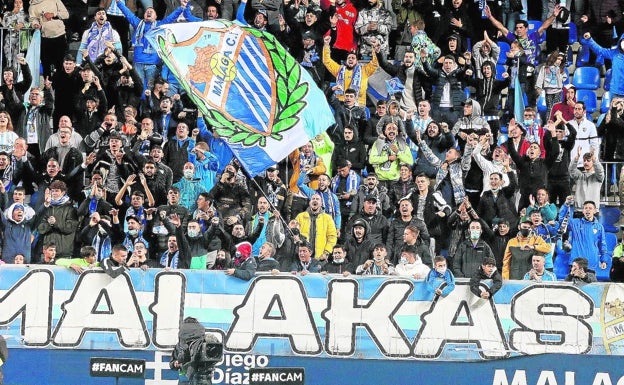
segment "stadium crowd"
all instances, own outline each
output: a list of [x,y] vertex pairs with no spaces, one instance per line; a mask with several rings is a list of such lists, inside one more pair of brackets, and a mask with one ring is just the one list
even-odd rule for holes
[[[624,282],[624,253],[621,245],[609,251],[605,229],[598,218],[605,171],[602,161],[624,161],[624,46],[618,37],[624,30],[623,9],[618,1],[557,0],[523,1],[355,0],[252,0],[249,4],[232,0],[104,0],[97,4],[68,0],[3,1],[5,34],[0,107],[0,202],[3,230],[1,259],[6,264],[59,264],[79,272],[99,264],[114,277],[130,267],[217,269],[246,280],[260,271],[307,273],[399,275],[428,280],[437,294],[446,295],[434,282],[452,282],[455,277],[555,280],[554,261],[565,253],[571,267],[567,280],[589,282],[611,262],[611,280]],[[156,26],[168,23],[235,18],[274,35],[326,93],[337,123],[256,177],[250,179],[222,138],[208,125],[144,36]],[[612,71],[610,106],[597,126],[585,103],[576,99],[577,87],[570,83],[573,73],[571,28],[577,31],[579,54],[589,55],[586,66],[604,66]],[[30,68],[24,56],[30,28],[41,30],[41,88],[28,88],[40,68]],[[367,97],[380,68],[393,78],[388,99]],[[542,21],[531,31],[526,18],[529,13]],[[80,42],[76,52],[69,52],[70,41]]]

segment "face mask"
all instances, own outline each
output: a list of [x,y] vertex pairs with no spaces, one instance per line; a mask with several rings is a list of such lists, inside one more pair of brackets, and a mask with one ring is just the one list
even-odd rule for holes
[[447,269],[446,267],[439,267],[437,268],[436,269],[436,270],[439,274],[444,275]]
[[333,260],[335,264],[342,264],[344,262],[344,258],[336,259],[336,258]]
[[524,237],[528,237],[530,233],[531,229],[527,228],[521,228],[519,232],[520,232],[520,234]]
[[476,240],[477,238],[478,240],[481,234],[481,231],[479,230],[470,230],[470,239]]
[[183,171],[183,173],[185,178],[189,179],[193,178],[194,174],[194,171],[189,169],[187,169]]
[[98,200],[103,198],[103,194],[98,192],[98,193],[95,194],[95,198],[98,199]]
[[189,228],[188,232],[188,236],[192,238],[197,237],[199,235],[199,231],[195,230],[190,230]]
[[491,190],[492,192],[497,193],[500,189],[500,187],[495,187],[497,188],[491,188]]
[[524,120],[524,122],[523,122],[525,126],[532,126],[534,122],[534,120],[532,119],[527,119],[529,120]]
[[400,260],[400,264],[404,265],[408,263],[407,258],[403,257],[401,257]]
[[128,229],[128,233],[129,235],[134,237],[135,236],[138,234],[138,230],[134,229],[130,229],[129,231]]
[[377,262],[381,262],[385,259],[381,256],[379,257],[374,257],[374,261]]

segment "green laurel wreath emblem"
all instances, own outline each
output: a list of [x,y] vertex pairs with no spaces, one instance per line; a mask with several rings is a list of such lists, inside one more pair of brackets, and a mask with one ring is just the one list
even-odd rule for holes
[[[187,92],[192,101],[200,108],[206,121],[215,128],[218,134],[230,143],[239,143],[245,146],[251,146],[258,145],[265,148],[267,136],[277,140],[282,140],[284,132],[295,126],[300,120],[298,113],[305,108],[307,104],[305,98],[309,90],[309,85],[306,81],[301,83],[301,68],[296,60],[290,56],[273,35],[262,32],[254,28],[240,27],[257,38],[261,39],[270,55],[276,74],[277,105],[274,123],[270,132],[260,133],[253,131],[239,122],[230,120],[221,112],[206,105],[196,93],[191,91],[191,86],[188,79],[179,79],[181,85]],[[163,61],[171,68],[177,68],[171,51],[165,39],[158,37],[158,42],[161,52],[165,53],[162,57]],[[174,36],[168,35],[169,44],[174,46],[177,42]]]
[[301,68],[295,59],[286,52],[271,34],[264,33],[254,28],[243,28],[248,32],[263,41],[273,63],[276,73],[277,107],[273,126],[270,132],[263,134],[251,131],[243,125],[229,120],[218,111],[210,110],[210,118],[214,119],[217,132],[221,137],[225,137],[231,143],[240,143],[245,146],[253,146],[257,144],[262,147],[266,147],[266,138],[270,137],[275,140],[282,140],[284,132],[295,126],[300,120],[298,116],[299,112],[305,108],[307,103],[304,99],[308,92],[310,86],[305,82],[301,83]]

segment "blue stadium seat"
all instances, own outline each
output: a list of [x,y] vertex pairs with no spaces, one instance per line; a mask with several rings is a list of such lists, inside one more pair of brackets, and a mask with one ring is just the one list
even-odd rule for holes
[[497,42],[498,47],[499,45],[500,50],[500,54],[498,59],[497,64],[505,64],[505,63],[507,59],[506,53],[510,50],[510,46],[507,42],[501,42],[503,41]]
[[[538,30],[542,25],[542,21],[536,20],[528,20],[528,25],[529,23],[528,29],[528,33],[530,34],[534,32],[537,32]],[[543,43],[546,39],[546,31],[544,31],[540,37],[539,43]]]
[[564,85],[571,84],[572,78],[569,73],[569,71],[567,67],[565,69],[564,67],[563,84]]
[[617,233],[619,230],[618,226],[615,225],[618,221],[620,217],[620,210],[615,207],[605,206],[600,209],[600,222],[603,226],[606,232],[613,233]]
[[605,113],[609,111],[611,100],[611,95],[609,91],[606,91],[602,96],[600,107],[600,111],[601,113]]
[[562,249],[562,243],[560,239],[556,244],[555,251],[556,256],[553,265],[554,265],[553,270],[558,279],[562,280],[568,275],[569,271],[569,264],[570,254],[566,252]]
[[595,90],[600,87],[600,71],[595,67],[586,67],[577,68],[574,72],[572,83],[577,89],[582,89]]
[[583,101],[585,104],[587,113],[592,114],[596,111],[597,107],[597,96],[595,92],[596,91],[584,89],[578,89],[576,95],[577,101]]
[[608,256],[607,261],[607,265],[605,269],[598,268],[596,272],[596,277],[598,281],[609,281],[609,274],[611,267],[612,263],[611,259],[613,250],[617,244],[617,238],[616,234],[612,233],[606,233],[606,237],[605,239],[607,244]]
[[581,46],[578,52],[577,51],[577,56],[575,65],[577,68],[583,67],[588,65],[590,60],[590,50],[588,45],[581,45]]
[[603,88],[605,91],[609,91],[610,89],[610,85],[612,77],[612,69],[608,69],[605,74],[605,78],[603,86]]
[[506,72],[506,68],[505,66],[501,64],[497,64],[496,67],[496,77],[494,77],[498,80],[504,80],[503,76],[502,78],[502,73]]
[[577,27],[575,23],[569,23],[569,37],[568,44],[572,45],[573,44],[578,41],[577,31]]

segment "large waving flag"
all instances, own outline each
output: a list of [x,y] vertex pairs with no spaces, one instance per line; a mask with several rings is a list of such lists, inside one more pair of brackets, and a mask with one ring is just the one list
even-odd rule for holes
[[196,23],[181,23],[165,25],[148,34],[149,41],[203,114],[206,120],[228,144],[247,172],[253,176],[286,157],[294,149],[302,145],[334,124],[333,115],[323,94],[308,74],[271,34],[223,20],[213,20]]

